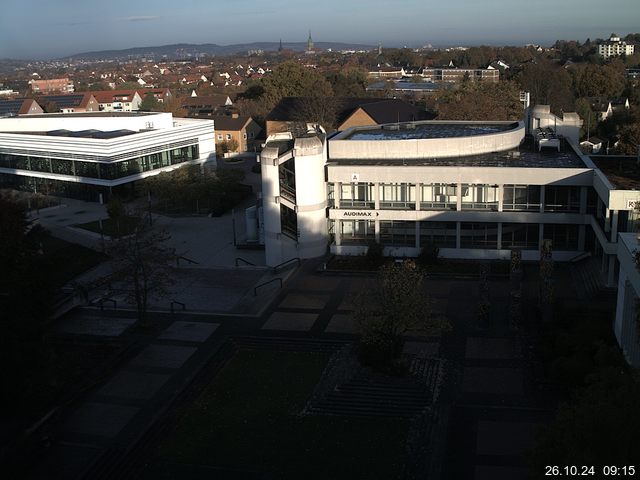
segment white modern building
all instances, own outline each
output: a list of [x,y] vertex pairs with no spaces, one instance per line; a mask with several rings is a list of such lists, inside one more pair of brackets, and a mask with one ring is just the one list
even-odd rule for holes
[[0,118],[0,186],[98,200],[100,193],[106,199],[114,190],[130,187],[135,181],[189,164],[195,164],[215,160],[214,125],[212,120],[173,118],[170,113],[95,113],[45,114]]
[[441,257],[461,259],[509,259],[512,250],[520,250],[523,260],[539,260],[541,245],[550,240],[555,261],[570,261],[592,256],[599,262],[600,271],[608,287],[619,285],[619,308],[614,329],[629,361],[640,367],[640,348],[636,326],[636,302],[640,294],[640,275],[631,256],[640,246],[635,235],[621,233],[633,231],[638,215],[635,207],[640,204],[640,171],[635,158],[590,157],[581,153],[577,143],[582,120],[576,114],[553,115],[545,105],[528,108],[523,122],[475,122],[425,121],[364,127],[354,127],[329,137],[322,131],[311,129],[300,138],[288,133],[270,135],[260,158],[263,185],[261,203],[262,213],[252,217],[260,220],[268,265],[274,266],[292,259],[320,257],[329,252],[338,255],[363,255],[372,241],[383,244],[385,255],[399,257],[417,256],[424,246],[438,246]]
[[616,56],[626,55],[629,56],[634,54],[635,49],[635,45],[622,41],[617,34],[612,33],[609,40],[602,43],[598,44],[598,54],[604,58],[608,58]]

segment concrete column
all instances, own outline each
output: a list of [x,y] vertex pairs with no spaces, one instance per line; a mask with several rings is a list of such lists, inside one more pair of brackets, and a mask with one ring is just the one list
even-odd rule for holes
[[[458,183],[456,189],[457,187],[457,201],[456,210],[461,212],[462,208],[462,184]],[[460,246],[456,247],[459,248],[459,247]],[[458,225],[459,227],[459,222]]]
[[578,236],[578,248],[581,252],[585,250],[586,230],[586,226],[584,225],[579,225]]
[[610,214],[609,216],[610,211],[607,207],[604,210],[604,232],[608,234],[611,230],[611,223]]
[[606,260],[607,262],[607,255],[604,251],[604,248],[603,248],[601,260],[601,273],[605,273],[606,271],[607,265]]
[[334,220],[334,232],[335,244],[338,246],[342,245],[341,244],[341,229],[342,221],[338,220]]
[[422,198],[422,183],[418,183],[416,184],[415,203],[415,207],[416,211],[420,211],[421,207],[420,205]]
[[[504,190],[504,186],[505,185],[502,184],[498,185],[498,211],[501,212],[503,211],[503,202]],[[499,229],[501,229],[501,224],[499,224]],[[499,238],[499,242],[500,244],[500,240]]]
[[[544,213],[545,197],[545,187],[546,186],[542,185],[540,187],[540,213]],[[542,243],[539,245],[542,246]]]
[[588,194],[587,187],[580,187],[580,206],[579,213],[582,214],[586,214],[587,212],[587,196]]
[[614,210],[610,212],[612,212],[611,221],[611,237],[610,241],[613,243],[617,243],[618,224],[619,212],[618,210]]
[[[373,186],[374,206],[375,210],[379,210],[380,208],[380,194],[379,190],[380,186],[379,183],[374,183]],[[377,237],[375,238],[378,238],[378,223],[376,220],[376,233]]]
[[340,202],[342,198],[342,182],[338,182],[334,184],[334,200],[335,208],[341,208],[340,206]]
[[378,243],[380,243],[380,221],[376,219],[375,222],[375,241]]
[[416,221],[415,224],[415,237],[416,239],[415,244],[416,248],[420,249],[421,248],[420,233],[420,221]]
[[615,285],[615,263],[617,259],[616,255],[609,255],[608,269],[607,282],[607,286],[610,287],[614,287]]
[[502,249],[502,239],[501,241],[502,233],[502,226],[503,224],[501,222],[497,224],[497,248],[498,250]]
[[[456,222],[456,248],[459,249],[461,248],[461,222]],[[458,196],[458,200],[460,203],[460,196]]]
[[539,253],[542,249],[544,240],[544,224],[540,223],[542,224],[539,224],[539,240],[538,249]]

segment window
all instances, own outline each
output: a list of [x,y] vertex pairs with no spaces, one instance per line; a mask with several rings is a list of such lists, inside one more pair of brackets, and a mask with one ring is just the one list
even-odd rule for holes
[[503,190],[503,211],[524,211],[528,210],[535,211],[539,211],[540,207],[540,186],[536,185],[504,185]]
[[363,183],[352,183],[350,184],[346,183],[341,186],[340,208],[374,208],[375,204],[373,198],[373,184]]
[[247,134],[245,133],[243,133],[243,139],[246,140],[247,138]]
[[415,222],[409,221],[380,221],[380,241],[383,245],[398,246],[406,246],[415,247]]
[[232,135],[230,134],[226,134],[226,140],[230,140],[232,139]]
[[223,140],[223,136],[222,134],[218,134],[217,136],[218,140]]
[[430,209],[440,210],[443,209],[451,209],[455,210],[457,206],[457,185],[453,184],[426,184],[421,186],[421,209],[425,210]]
[[497,223],[475,223],[461,222],[461,247],[464,248],[491,249],[497,248]]
[[391,184],[379,184],[380,200],[380,209],[415,209],[415,184],[399,183],[395,183]]
[[466,184],[462,186],[462,210],[472,210],[476,209],[485,210],[498,210],[498,185],[482,185]]
[[297,215],[295,211],[281,204],[280,207],[281,230],[283,234],[297,241],[298,234],[297,223]]
[[560,224],[545,224],[543,232],[544,234],[544,239],[550,239],[552,242],[552,246],[553,250],[578,250],[578,225]]
[[539,224],[517,224],[503,223],[502,228],[502,249],[514,249],[537,250],[539,245]]
[[579,187],[569,186],[546,186],[545,191],[545,211],[550,212],[578,212],[580,205],[580,194]]
[[420,244],[422,248],[430,244],[442,248],[456,248],[456,222],[442,222],[422,221],[420,224]]
[[367,244],[371,241],[375,240],[375,221],[369,220],[355,220],[351,221],[340,221],[341,235],[341,242],[344,244]]

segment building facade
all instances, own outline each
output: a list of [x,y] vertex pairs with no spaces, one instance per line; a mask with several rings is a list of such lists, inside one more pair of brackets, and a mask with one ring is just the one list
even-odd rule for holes
[[101,193],[105,201],[112,192],[131,187],[138,180],[186,165],[210,161],[215,162],[214,126],[211,120],[174,119],[170,113],[82,113],[78,114],[51,114],[23,116],[0,119],[0,186],[98,201]]
[[619,36],[615,34],[612,34],[609,40],[602,43],[598,44],[598,54],[605,58],[624,55],[629,56],[634,54],[635,49],[635,45],[622,41]]

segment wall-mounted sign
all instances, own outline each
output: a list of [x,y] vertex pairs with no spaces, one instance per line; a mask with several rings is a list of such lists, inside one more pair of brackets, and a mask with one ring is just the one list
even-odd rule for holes
[[342,213],[344,217],[375,217],[379,216],[379,212],[365,211],[346,211]]
[[359,173],[352,173],[351,176],[351,182],[355,183],[359,182]]
[[640,200],[627,200],[627,209],[632,210],[640,207]]

